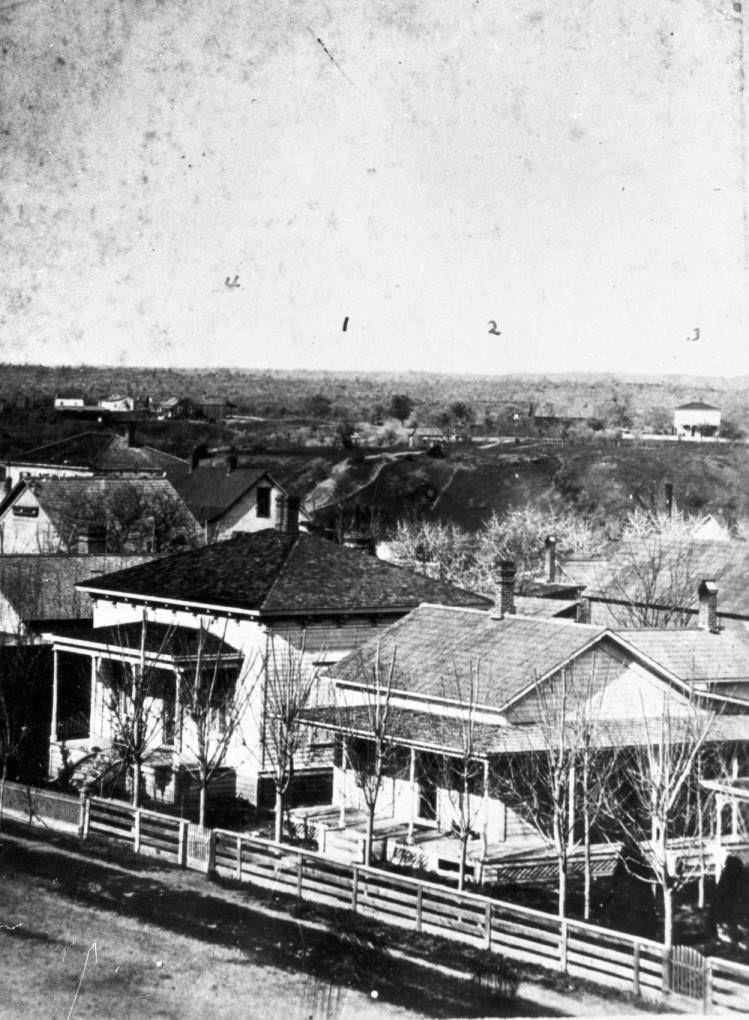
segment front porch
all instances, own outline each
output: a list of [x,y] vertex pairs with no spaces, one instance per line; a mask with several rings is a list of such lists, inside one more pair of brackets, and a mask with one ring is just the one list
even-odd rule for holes
[[52,707],[49,744],[48,777],[80,787],[107,784],[121,794],[132,795],[132,777],[124,762],[140,756],[140,794],[153,804],[183,806],[186,799],[194,799],[187,763],[190,758],[189,713],[183,706],[185,695],[205,671],[214,677],[219,669],[237,674],[243,660],[242,654],[215,635],[188,628],[147,622],[93,629],[81,636],[57,635],[53,643]]

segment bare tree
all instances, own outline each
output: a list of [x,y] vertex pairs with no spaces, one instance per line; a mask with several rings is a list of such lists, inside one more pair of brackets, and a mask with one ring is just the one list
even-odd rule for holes
[[679,868],[678,855],[669,850],[669,842],[673,837],[698,837],[703,812],[697,808],[693,793],[699,757],[709,737],[715,714],[693,700],[678,704],[665,691],[659,716],[642,714],[643,738],[639,744],[628,748],[619,758],[618,783],[611,804],[613,821],[626,840],[639,845],[661,888],[664,923],[663,942],[668,949],[673,943],[673,900],[675,892],[689,879]]
[[[699,542],[695,537],[696,521],[678,514],[672,517],[637,511],[630,515],[625,525],[621,543],[613,562],[613,573],[606,587],[611,597],[610,611],[616,623],[624,627],[656,627],[679,628],[688,626],[694,615],[688,611],[695,601],[700,576],[699,557]],[[718,580],[720,570],[711,579]]]
[[[566,666],[552,677],[536,686],[534,705],[540,746],[532,750],[506,757],[493,773],[492,782],[501,795],[521,816],[526,818],[553,847],[557,861],[557,895],[559,916],[564,917],[566,912],[569,856],[574,844],[576,771],[579,759],[584,750],[584,780],[589,782],[595,731],[586,709],[589,682],[582,683],[572,666]],[[594,803],[587,790],[584,795],[589,827]]]
[[[176,677],[166,672],[164,657],[169,653],[174,631],[173,627],[157,628],[150,624],[144,612],[140,625],[137,658],[129,644],[129,632],[122,628],[116,630],[110,656],[105,698],[112,728],[114,759],[113,763],[130,774],[132,781],[132,803],[136,808],[140,802],[143,764],[164,739],[164,730],[174,726],[173,714],[176,697]],[[148,649],[148,632],[158,634],[156,649]],[[167,683],[173,684],[173,693],[166,689]],[[123,656],[121,648],[127,649]]]
[[270,636],[267,643],[263,671],[263,694],[262,717],[259,721],[262,734],[262,752],[271,766],[275,795],[275,823],[274,840],[281,842],[287,795],[293,779],[296,759],[309,734],[304,722],[304,713],[310,706],[318,681],[317,671],[308,667],[305,662],[306,635],[302,632],[297,647],[288,639]]
[[224,649],[226,622],[220,639],[200,625],[193,667],[180,671],[180,705],[183,718],[189,719],[191,725],[182,728],[182,757],[188,771],[197,781],[199,788],[199,825],[205,826],[209,785],[223,766],[233,739],[245,719],[250,706],[255,681],[254,658],[236,661],[236,657],[228,657]]
[[[450,808],[452,829],[459,843],[458,889],[463,891],[465,884],[468,845],[475,832],[474,828],[479,815],[484,782],[488,780],[483,763],[478,757],[476,718],[480,668],[479,664],[470,664],[466,675],[453,670],[452,684],[445,684],[445,697],[458,702],[461,707],[456,720],[459,746],[456,753],[440,755],[434,758],[437,768],[437,779],[440,786],[445,792]],[[486,835],[484,830],[484,852],[486,849]]]
[[345,715],[342,710],[340,728],[344,735],[346,755],[361,793],[367,815],[364,855],[365,866],[371,863],[376,808],[385,777],[390,773],[400,760],[400,755],[392,740],[392,696],[396,666],[397,649],[393,648],[389,661],[383,663],[379,643],[371,663],[365,663],[360,657],[358,683],[362,686],[364,699],[363,710],[365,718],[361,728],[357,726],[357,733],[363,730],[368,735],[363,739],[354,734],[348,726]]

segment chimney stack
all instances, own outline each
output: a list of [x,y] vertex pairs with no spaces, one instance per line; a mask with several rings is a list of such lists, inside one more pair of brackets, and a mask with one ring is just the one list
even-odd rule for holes
[[514,589],[516,569],[513,561],[504,560],[499,563],[499,581],[496,591],[496,598],[494,616],[501,619],[508,615],[514,615],[515,611],[514,600]]
[[556,580],[556,541],[555,537],[550,535],[545,539],[545,581],[553,584]]
[[673,503],[673,484],[668,480],[665,484],[665,506],[666,514],[669,519],[672,517]]
[[296,535],[299,531],[299,512],[300,502],[298,498],[287,496],[282,494],[276,497],[276,530],[287,534]]
[[238,459],[236,454],[229,454],[226,459],[226,476],[231,475],[237,467]]
[[698,588],[699,603],[698,620],[699,629],[718,634],[719,629],[717,615],[717,607],[718,589],[716,583],[711,580],[702,580]]

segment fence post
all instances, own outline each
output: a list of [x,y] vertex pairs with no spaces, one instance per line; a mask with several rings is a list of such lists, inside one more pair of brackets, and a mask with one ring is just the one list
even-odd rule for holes
[[133,826],[134,851],[136,854],[140,853],[141,843],[141,812],[139,808],[134,809]]
[[208,838],[208,849],[207,872],[208,874],[212,874],[215,870],[216,848],[216,837],[215,830],[211,829],[210,828]]
[[703,987],[703,1011],[706,1015],[712,1012],[712,968],[710,959],[706,958],[704,962]]
[[188,821],[181,818],[179,824],[177,862],[180,867],[186,868],[187,864]]
[[560,959],[559,964],[561,972],[567,972],[567,966],[568,932],[568,923],[567,919],[563,917],[560,921],[560,944],[559,948],[560,954]]
[[492,905],[491,901],[487,901],[485,907],[485,947],[487,950],[491,950],[492,932]]
[[297,874],[297,898],[301,900],[303,897],[303,878],[304,856],[301,852],[298,857]]
[[90,820],[90,796],[87,792],[82,790],[80,797],[80,810],[79,835],[82,840],[88,839]]
[[237,880],[241,881],[242,877],[242,837],[238,834],[236,838],[236,868],[235,872]]
[[358,891],[359,871],[358,866],[354,865],[352,867],[352,910],[355,914],[357,910]]
[[417,888],[416,917],[416,932],[422,932],[422,911],[423,887],[420,883]]
[[633,970],[632,991],[634,995],[639,997],[641,993],[640,986],[640,958],[641,946],[639,942],[635,941],[633,945]]

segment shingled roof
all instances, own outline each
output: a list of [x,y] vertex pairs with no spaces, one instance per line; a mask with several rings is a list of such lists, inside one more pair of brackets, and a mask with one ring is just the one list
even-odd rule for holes
[[625,631],[619,634],[621,640],[642,652],[674,675],[689,683],[698,684],[749,680],[749,634],[742,630],[726,630],[717,634],[699,629],[641,629]]
[[188,471],[188,463],[182,459],[150,446],[130,444],[125,437],[110,432],[96,431],[87,431],[25,451],[12,459],[14,465],[62,466],[100,472],[116,473],[120,472],[154,474],[164,474],[175,479]]
[[491,602],[482,596],[381,561],[357,549],[341,547],[316,535],[290,534],[268,529],[254,533],[244,533],[199,549],[165,557],[150,564],[84,583],[81,587],[91,592],[156,601],[172,601],[198,606],[219,607],[274,617],[311,614],[384,613],[408,611],[426,600],[450,605],[487,608]]
[[[442,715],[432,712],[392,707],[388,714],[388,737],[394,743],[424,750],[435,749],[461,756],[465,753],[466,739],[465,722],[458,717]],[[472,753],[476,758],[548,750],[550,743],[550,729],[542,724],[505,725],[473,722],[471,733]],[[372,714],[368,706],[342,706],[306,710],[303,721],[317,728],[363,738],[372,737]],[[595,726],[595,742],[597,747],[625,747],[646,744],[654,739],[652,719],[632,719],[628,720],[602,720]],[[746,740],[747,717],[740,715],[716,715],[707,725],[708,742]],[[675,740],[681,732],[688,738],[694,731],[694,720],[689,717],[674,717],[669,720],[670,733]]]
[[219,518],[254,486],[264,478],[274,483],[267,473],[253,468],[236,468],[230,471],[225,467],[202,466],[196,468],[175,481],[175,487],[198,520],[211,523]]
[[745,580],[749,574],[749,543],[741,541],[701,540],[686,542],[664,540],[656,548],[652,539],[642,543],[631,541],[620,543],[608,560],[582,564],[579,569],[573,560],[563,566],[566,576],[587,584],[583,595],[601,601],[623,600],[630,581],[637,573],[636,564],[652,559],[668,564],[670,558],[681,564],[681,572],[690,574],[695,580],[693,593],[682,608],[696,612],[698,600],[697,589],[699,582],[706,579],[716,581],[718,588],[718,614],[749,618],[749,588]]
[[118,494],[137,494],[145,513],[149,507],[167,507],[174,512],[174,522],[191,537],[197,539],[198,533],[197,523],[169,480],[163,477],[110,477],[73,476],[54,478],[31,478],[21,481],[0,503],[0,517],[27,490],[32,493],[63,540],[67,541],[76,526],[86,521],[92,512],[106,514],[106,501],[116,498]]
[[555,671],[606,633],[606,628],[559,620],[507,616],[501,620],[485,612],[463,611],[442,606],[422,605],[405,618],[389,627],[386,632],[345,658],[331,669],[331,677],[340,682],[362,683],[378,655],[380,663],[388,664],[395,654],[394,688],[429,698],[460,700],[461,693],[456,687],[454,677],[476,677],[475,701],[477,705],[502,710],[535,681]]

